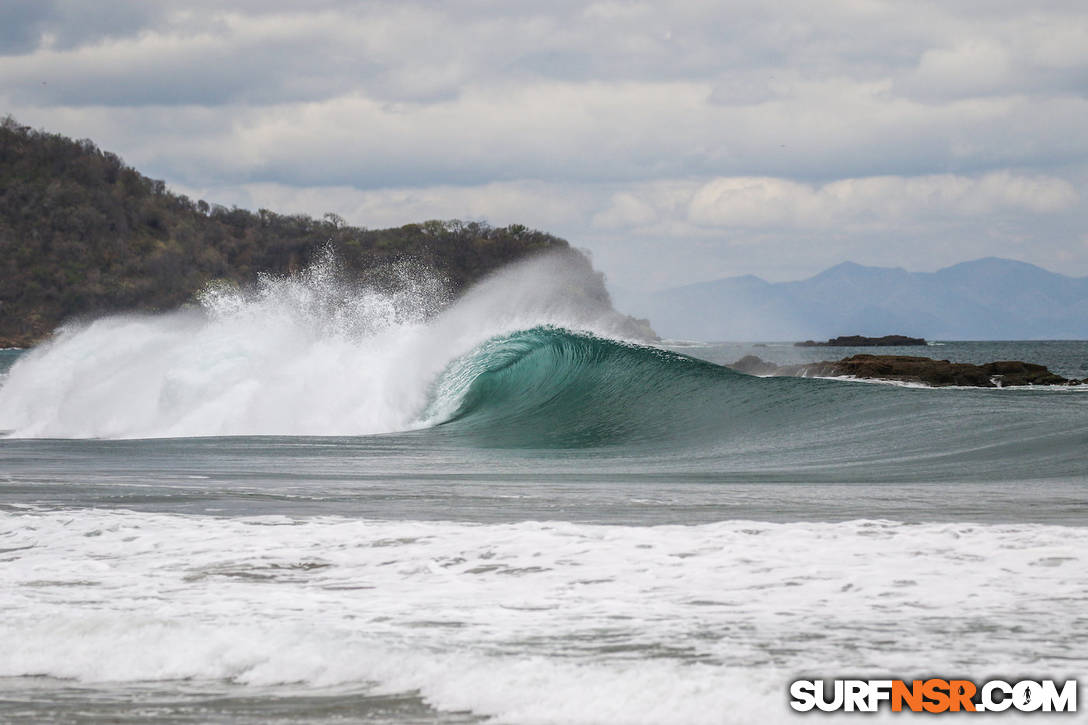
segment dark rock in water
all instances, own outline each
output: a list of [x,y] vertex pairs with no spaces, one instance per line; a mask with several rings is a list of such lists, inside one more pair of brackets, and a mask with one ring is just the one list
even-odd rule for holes
[[851,336],[842,336],[830,339],[826,342],[819,342],[811,340],[795,343],[795,346],[804,347],[849,347],[892,346],[925,346],[928,342],[923,338],[915,338],[899,335],[889,335],[877,338],[857,335]]
[[856,355],[833,364],[837,375],[920,382],[933,386],[961,386],[992,387],[1034,385],[1057,385],[1070,383],[1067,379],[1052,373],[1044,366],[1016,361],[1002,361],[979,365],[964,363],[952,363],[947,360],[935,360],[923,357],[866,355]]
[[754,375],[767,375],[778,374],[779,366],[773,363],[765,361],[754,355],[746,355],[728,367],[741,372]]
[[1017,361],[1000,361],[977,365],[911,356],[858,354],[838,361],[826,361],[794,365],[778,366],[754,356],[746,356],[729,367],[749,374],[809,377],[848,377],[922,383],[935,387],[950,386],[997,387],[1035,385],[1080,385],[1081,381],[1067,379],[1049,371],[1045,366]]

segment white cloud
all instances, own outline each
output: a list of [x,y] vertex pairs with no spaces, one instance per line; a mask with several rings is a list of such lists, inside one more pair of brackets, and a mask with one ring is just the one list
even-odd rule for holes
[[1012,55],[1008,47],[992,38],[977,38],[961,42],[951,48],[932,48],[923,53],[913,81],[925,92],[938,92],[948,95],[968,96],[990,94],[999,91],[1009,80],[1014,68]]
[[1020,213],[1043,214],[1067,209],[1079,200],[1078,192],[1066,181],[1054,177],[1016,175],[1005,171],[974,177],[951,175],[931,175],[916,177],[888,176],[844,179],[817,186],[779,178],[757,177],[718,178],[707,183],[694,194],[689,209],[689,218],[696,224],[721,227],[822,228],[851,225],[888,226],[925,218]]
[[594,215],[593,220],[594,226],[606,229],[644,227],[652,224],[658,220],[658,212],[648,202],[629,192],[625,191],[613,194],[607,208]]
[[936,106],[889,96],[886,84],[857,84],[844,78],[796,83],[788,98],[750,106],[724,106],[710,102],[712,85],[696,83],[581,83],[548,81],[468,90],[456,98],[426,103],[389,103],[358,94],[273,106],[158,106],[120,109],[108,107],[25,107],[15,113],[22,121],[82,137],[87,135],[153,174],[185,184],[275,182],[291,185],[343,185],[361,188],[478,184],[492,181],[641,182],[689,177],[764,176],[801,179],[924,174],[951,168],[967,175],[994,168],[1041,167],[1088,157],[1088,137],[1081,131],[1088,118],[1088,98],[976,98]]

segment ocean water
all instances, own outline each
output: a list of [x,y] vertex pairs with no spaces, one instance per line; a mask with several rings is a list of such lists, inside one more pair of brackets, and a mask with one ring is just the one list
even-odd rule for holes
[[[788,682],[798,678],[855,676],[1088,679],[1088,389],[963,390],[740,375],[719,365],[751,352],[779,363],[839,357],[851,351],[729,344],[643,346],[620,338],[612,316],[572,294],[561,272],[545,261],[511,269],[435,315],[433,281],[423,280],[394,293],[349,288],[321,268],[293,280],[265,280],[257,290],[211,290],[200,307],[154,317],[113,317],[64,329],[49,345],[0,355],[0,698],[0,722],[759,723],[803,720],[788,708]],[[1024,359],[1077,378],[1088,358],[1085,342],[942,343],[921,353],[957,360]]]

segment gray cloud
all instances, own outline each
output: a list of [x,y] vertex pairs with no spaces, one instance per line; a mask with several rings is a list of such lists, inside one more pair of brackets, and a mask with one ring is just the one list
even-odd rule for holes
[[343,2],[234,1],[191,0],[179,3],[11,2],[0,7],[0,103],[22,121],[97,141],[146,172],[221,201],[316,211],[323,200],[356,223],[374,225],[427,216],[493,217],[496,222],[528,221],[593,247],[602,263],[626,282],[674,283],[751,271],[778,278],[851,258],[869,263],[925,268],[936,257],[1002,254],[1088,275],[1087,214],[1078,192],[1088,172],[1088,12],[1079,2],[979,0],[905,3],[853,0],[824,3],[696,2]]
[[156,24],[163,15],[165,5],[137,0],[115,0],[109,3],[75,2],[64,0],[6,0],[0,7],[0,55],[16,55],[31,52],[43,46],[59,49],[71,49],[112,39],[134,35]]

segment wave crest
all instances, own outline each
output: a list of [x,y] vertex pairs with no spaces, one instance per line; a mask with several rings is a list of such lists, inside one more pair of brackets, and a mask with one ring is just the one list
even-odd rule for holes
[[458,432],[482,436],[488,444],[533,447],[600,445],[625,440],[668,437],[672,433],[694,434],[691,416],[699,411],[692,404],[696,395],[718,391],[726,380],[740,381],[743,377],[725,368],[669,351],[550,326],[541,326],[490,339],[451,364],[436,384],[426,420],[444,424]]
[[550,255],[514,266],[488,279],[450,305],[443,281],[421,268],[405,265],[392,270],[387,288],[362,287],[345,279],[330,253],[313,266],[292,277],[263,276],[252,289],[210,285],[199,297],[199,306],[160,315],[117,315],[62,328],[53,340],[19,357],[0,390],[0,428],[17,437],[124,438],[244,435],[367,435],[421,427],[435,381],[449,365],[491,338],[545,324],[621,336],[623,319],[594,290],[603,289],[585,259],[571,255]]

